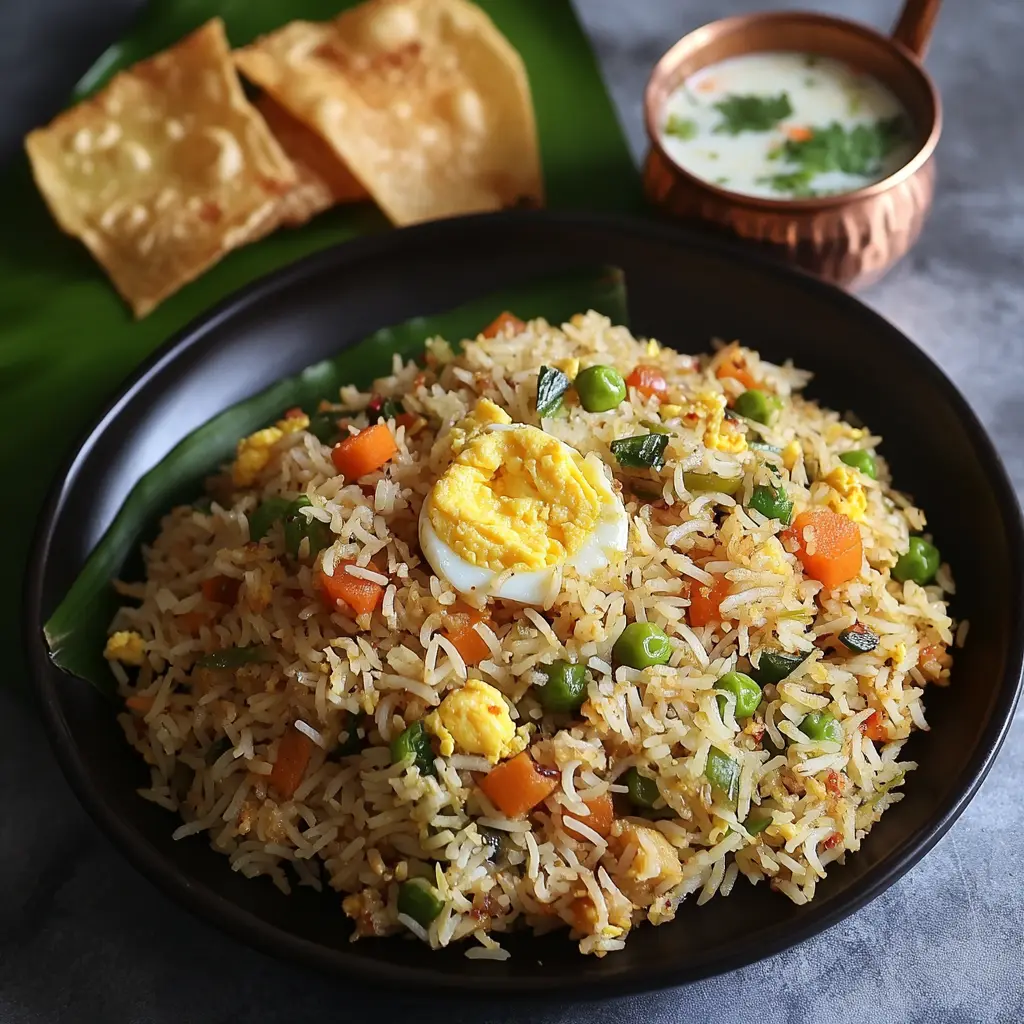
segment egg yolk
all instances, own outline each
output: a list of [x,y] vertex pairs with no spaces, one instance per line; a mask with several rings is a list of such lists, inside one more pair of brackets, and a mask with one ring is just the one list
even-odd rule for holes
[[494,429],[472,435],[448,469],[436,482],[431,492],[428,518],[439,538],[467,563],[497,572],[508,570],[529,571],[550,568],[572,557],[594,532],[602,513],[601,471],[577,452],[534,426],[518,426],[508,429]]

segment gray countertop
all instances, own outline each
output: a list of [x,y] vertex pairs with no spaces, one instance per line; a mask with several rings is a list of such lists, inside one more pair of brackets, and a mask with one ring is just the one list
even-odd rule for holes
[[[87,818],[70,793],[30,712],[0,688],[0,1022],[13,1024],[79,1020],[229,1023],[371,1018],[381,1011],[342,985],[272,961],[192,919],[128,867]],[[731,974],[680,990],[593,1005],[496,1008],[392,1006],[387,1010],[429,1020],[643,1021],[894,1024],[1024,1020],[1024,785],[1024,717],[1019,713],[1006,745],[975,801],[931,854],[880,898],[842,924],[792,951]],[[942,13],[928,62],[946,100],[946,131],[940,147],[940,187],[933,217],[913,254],[864,298],[923,345],[962,389],[991,432],[1021,494],[1024,483],[1024,164],[1024,4],[1019,0],[958,1]],[[55,25],[45,15],[54,3],[7,3],[0,12],[0,68],[22,65],[5,97],[19,111],[47,111],[138,4],[132,0],[60,4],[68,16]],[[767,5],[731,0],[576,0],[637,156],[644,148],[639,99],[651,64],[680,34],[714,18]],[[895,0],[829,0],[816,7],[886,26],[895,16]],[[54,41],[71,63],[43,60],[30,68],[29,42],[48,50]]]

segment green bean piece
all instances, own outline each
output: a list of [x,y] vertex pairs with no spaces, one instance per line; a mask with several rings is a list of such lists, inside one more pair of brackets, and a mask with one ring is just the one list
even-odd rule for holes
[[793,502],[786,497],[786,492],[781,486],[777,488],[766,485],[757,485],[754,489],[748,505],[769,519],[779,520],[783,525],[789,525],[793,510]]
[[[762,692],[756,681],[747,674],[736,671],[731,671],[726,673],[716,681],[715,688],[732,694],[736,697],[734,715],[738,719],[751,717],[758,708],[762,699]],[[726,701],[724,696],[719,696],[719,706],[724,716]]]
[[602,365],[594,365],[581,370],[575,379],[574,384],[577,394],[584,409],[589,412],[603,412],[616,408],[627,396],[627,389],[623,376],[613,367]]
[[339,736],[338,742],[331,751],[329,757],[333,760],[355,755],[365,748],[367,740],[364,725],[366,717],[365,713],[360,711],[356,713],[348,713],[345,728]]
[[933,581],[941,563],[940,551],[923,537],[910,537],[908,551],[901,555],[892,571],[893,577],[900,582],[912,581],[923,586]]
[[307,519],[299,510],[306,507],[311,507],[312,503],[306,495],[302,495],[289,505],[284,521],[284,533],[286,550],[292,559],[298,559],[301,542],[304,538],[308,539],[309,545],[308,557],[313,558],[324,548],[330,545],[332,536],[329,524],[315,518]]
[[765,830],[772,824],[773,818],[771,812],[759,812],[753,811],[744,822],[744,827],[748,833],[752,836],[758,835]]
[[849,466],[856,469],[866,476],[873,480],[877,479],[877,465],[875,457],[869,452],[865,450],[852,450],[839,455],[840,461]]
[[801,731],[813,741],[825,741],[839,743],[843,742],[844,732],[840,723],[830,713],[816,711],[808,714],[802,721],[800,727]]
[[392,763],[399,763],[411,758],[413,763],[419,770],[421,775],[436,776],[436,770],[431,742],[422,721],[416,721],[391,741],[390,750]]
[[880,637],[863,625],[858,623],[849,628],[842,630],[838,635],[839,641],[850,650],[856,653],[866,653],[876,649],[880,641]]
[[263,502],[249,517],[250,541],[260,541],[266,534],[274,523],[283,517],[291,506],[291,500],[281,497],[272,497]]
[[717,474],[686,471],[684,475],[684,483],[687,489],[694,493],[708,492],[723,493],[729,495],[735,495],[743,486],[743,476],[731,477],[724,477]]
[[656,665],[667,664],[671,657],[672,645],[666,633],[656,624],[648,622],[635,622],[626,626],[613,646],[613,658],[618,663],[634,669],[641,669]]
[[806,655],[794,655],[773,651],[762,651],[757,667],[752,667],[751,674],[760,686],[779,683],[792,673],[805,659]]
[[324,444],[334,444],[340,435],[337,425],[337,419],[340,413],[318,413],[311,416],[308,431]]
[[538,667],[546,676],[546,683],[535,688],[538,699],[546,711],[558,713],[573,713],[579,710],[587,695],[587,674],[585,665],[559,660],[547,665]]
[[420,878],[414,878],[401,883],[398,890],[397,905],[398,912],[412,919],[426,929],[441,912],[445,906],[436,889],[425,880]]
[[635,807],[645,809],[653,809],[660,795],[659,787],[656,780],[642,775],[635,766],[629,769],[622,778],[623,783],[627,786],[629,800]]
[[620,465],[625,468],[652,468],[659,471],[665,464],[665,454],[669,441],[669,435],[658,432],[642,435],[637,435],[613,440],[610,444],[610,449]]
[[712,747],[709,751],[705,771],[705,775],[714,790],[730,802],[735,801],[738,795],[740,770],[738,762],[727,755],[716,747]]
[[197,667],[216,669],[224,669],[235,668],[249,664],[265,662],[269,660],[269,648],[264,645],[251,645],[251,646],[227,648],[202,655],[195,662]]
[[538,374],[536,401],[536,411],[541,418],[551,416],[561,404],[563,395],[571,385],[568,376],[560,370],[546,366],[542,366]]
[[738,415],[767,426],[782,407],[782,401],[776,395],[770,395],[759,389],[749,389],[741,394],[735,401],[734,410]]

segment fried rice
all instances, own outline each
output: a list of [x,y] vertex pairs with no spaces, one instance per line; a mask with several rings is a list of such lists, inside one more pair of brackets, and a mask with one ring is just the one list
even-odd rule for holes
[[[835,862],[856,851],[916,766],[901,751],[914,729],[927,729],[923,700],[926,685],[948,683],[955,626],[945,604],[953,582],[945,564],[927,585],[895,579],[893,569],[925,515],[891,484],[879,437],[800,396],[810,374],[731,344],[699,357],[681,354],[588,312],[559,327],[535,319],[454,346],[434,338],[419,364],[395,358],[392,375],[318,410],[290,410],[278,424],[241,441],[237,462],[209,485],[212,500],[172,509],[145,554],[145,581],[117,584],[125,602],[112,624],[107,654],[126,706],[119,721],[151,772],[142,795],[181,817],[175,838],[202,834],[243,875],[334,891],[356,937],[406,933],[438,948],[467,939],[466,956],[504,959],[501,933],[564,929],[584,953],[603,954],[622,948],[633,926],[669,922],[688,895],[699,903],[730,894],[741,876],[803,905]],[[482,398],[602,462],[629,518],[627,551],[587,577],[566,568],[540,606],[491,600],[475,614],[422,557],[416,527],[424,498],[452,460],[454,443]],[[530,759],[548,794],[522,814],[504,814],[481,784],[503,764],[457,747],[446,756],[432,733],[426,760],[396,754],[394,741],[474,679],[499,692],[518,739],[506,752]],[[536,412],[538,370],[558,365],[569,376],[592,364],[612,365],[627,379],[639,364],[650,368],[658,387],[631,387],[626,400],[608,412],[588,413],[569,389],[554,416]],[[856,523],[863,555],[852,578],[827,587],[810,572],[817,540],[799,514],[825,508]],[[382,419],[393,436],[395,452],[385,465],[352,482],[339,473],[319,421],[345,437]],[[638,669],[616,662],[612,646],[629,622],[655,623],[671,640],[670,660]],[[548,666],[559,660],[586,665],[586,699],[575,713],[552,712],[537,698]],[[612,451],[615,439],[668,431],[663,466],[623,468]],[[328,598],[317,579],[343,565],[378,597],[368,612]],[[322,523],[318,554],[258,509],[306,497],[300,528]],[[760,679],[760,704],[740,717],[736,697],[716,684],[732,670]],[[750,386],[773,398],[769,424],[727,412]],[[756,510],[756,487],[791,500],[796,527]],[[482,643],[477,663],[468,663],[451,637],[468,626]],[[852,451],[873,453],[874,478],[839,458]],[[809,730],[811,720],[838,722],[838,732]]]

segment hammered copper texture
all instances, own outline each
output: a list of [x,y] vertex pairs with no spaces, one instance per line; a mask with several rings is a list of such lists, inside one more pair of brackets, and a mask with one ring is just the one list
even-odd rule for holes
[[910,177],[881,193],[825,209],[782,212],[744,205],[738,198],[726,198],[694,184],[676,173],[675,166],[653,149],[647,155],[644,171],[644,186],[649,198],[665,211],[681,219],[698,221],[731,235],[763,245],[768,253],[846,288],[863,287],[881,278],[916,242],[932,205],[936,166],[932,157]]

